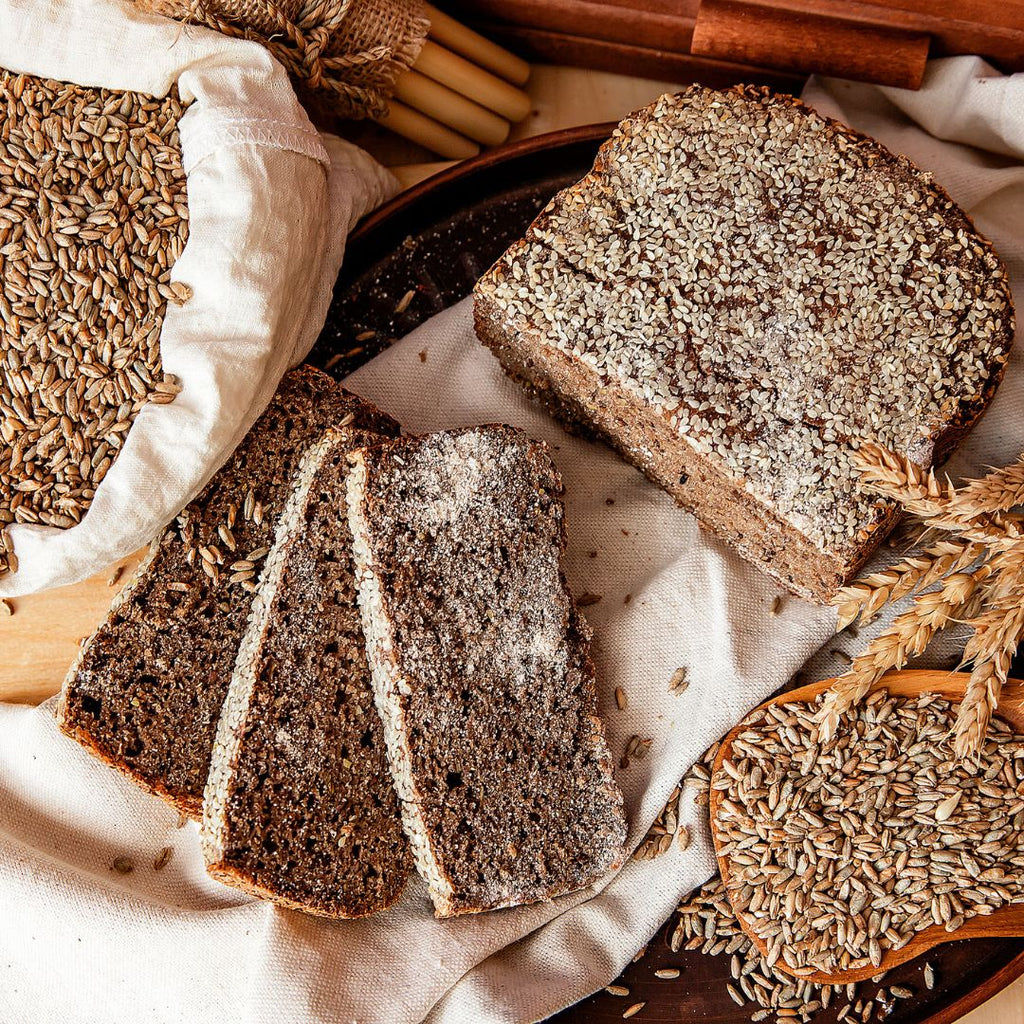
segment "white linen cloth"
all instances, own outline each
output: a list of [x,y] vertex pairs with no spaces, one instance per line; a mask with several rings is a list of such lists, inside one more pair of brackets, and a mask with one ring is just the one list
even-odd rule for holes
[[[447,921],[434,921],[422,884],[414,880],[394,909],[364,922],[328,923],[260,903],[206,879],[193,826],[177,829],[176,814],[97,763],[57,733],[49,705],[38,709],[0,707],[0,1016],[1,1024],[135,1024],[139,1020],[196,1024],[315,1024],[338,1021],[476,1024],[541,1019],[611,980],[688,892],[712,874],[713,862],[703,810],[688,805],[681,818],[694,836],[690,849],[627,865],[598,891],[565,897],[554,903]],[[549,442],[566,482],[569,543],[567,570],[572,588],[602,595],[586,612],[594,627],[602,709],[616,756],[633,733],[653,737],[650,754],[618,775],[626,795],[632,845],[640,841],[678,779],[709,744],[782,683],[830,636],[835,613],[789,597],[773,617],[774,584],[696,528],[695,522],[608,450],[571,437],[527,401],[474,339],[466,302],[432,320],[353,376],[349,385],[396,415],[413,431],[495,421],[510,422]],[[1010,267],[1019,300],[1024,279],[1024,77],[998,78],[971,58],[933,63],[921,95],[831,82],[810,85],[812,102],[914,157],[971,209]],[[957,473],[1014,457],[1024,444],[1024,367],[1017,351],[993,408],[954,464]],[[688,666],[691,686],[679,697],[668,694],[668,680],[678,666]],[[940,142],[909,122],[912,114],[955,142]],[[611,696],[617,685],[629,694],[629,710],[617,711]],[[118,874],[111,865],[125,855],[135,864],[131,874]],[[152,865],[165,845],[174,857],[159,873]],[[960,139],[993,147],[985,153],[959,145]],[[967,108],[980,111],[977,120],[956,115]]]
[[192,100],[179,125],[188,192],[191,234],[171,276],[191,286],[194,296],[182,306],[168,305],[160,340],[164,370],[179,376],[186,387],[173,403],[143,407],[82,522],[67,531],[34,524],[16,524],[9,529],[20,564],[19,572],[0,577],[0,596],[15,596],[84,579],[149,542],[206,483],[267,404],[285,370],[305,357],[322,328],[347,234],[358,219],[395,190],[394,178],[360,150],[335,138],[321,138],[298,103],[285,73],[262,46],[143,13],[127,0],[0,0],[0,67],[89,86],[133,90],[163,97],[176,84],[183,100]]

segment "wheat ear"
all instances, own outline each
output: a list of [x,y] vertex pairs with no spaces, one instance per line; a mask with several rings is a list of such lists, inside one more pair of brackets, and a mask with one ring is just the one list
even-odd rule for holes
[[853,463],[861,474],[861,485],[866,489],[903,504],[906,510],[924,519],[929,527],[959,533],[964,540],[996,547],[1009,545],[1019,541],[1024,535],[1022,528],[1023,517],[1011,513],[1004,515],[997,512],[981,514],[957,502],[957,493],[948,479],[944,484],[937,479],[933,470],[925,470],[905,457],[873,443],[867,443],[854,452]]
[[1024,453],[1017,461],[1003,468],[993,470],[981,478],[967,480],[956,492],[951,505],[956,513],[976,516],[982,513],[1008,511],[1024,504]]
[[955,728],[954,751],[959,758],[966,758],[979,751],[983,745],[991,718],[997,707],[1002,689],[1008,677],[1012,656],[1024,634],[1024,554],[1018,552],[1002,559],[999,569],[986,588],[986,606],[984,611],[969,620],[974,631],[964,650],[963,664],[973,663],[972,673],[961,703]]
[[942,540],[916,556],[909,556],[882,571],[867,575],[840,590],[831,602],[838,607],[837,633],[859,617],[865,622],[869,621],[888,603],[893,603],[915,591],[925,589],[946,575],[964,569],[978,559],[985,549],[982,545],[964,541]]
[[864,653],[855,658],[846,672],[833,683],[818,714],[819,734],[826,741],[834,735],[840,717],[867,694],[871,688],[887,671],[902,668],[910,658],[922,653],[933,638],[973,596],[990,571],[986,564],[971,573],[955,573],[946,577],[938,589],[916,597],[912,608],[898,616],[889,628],[871,641]]

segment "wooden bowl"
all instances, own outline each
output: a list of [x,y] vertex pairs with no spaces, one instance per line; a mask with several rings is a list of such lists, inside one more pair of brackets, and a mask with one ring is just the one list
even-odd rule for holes
[[[1024,903],[1004,906],[989,915],[971,917],[955,932],[947,932],[944,926],[934,925],[921,931],[902,949],[885,951],[879,968],[870,964],[862,968],[833,972],[793,969],[781,958],[776,965],[781,971],[822,984],[840,985],[864,980],[918,957],[939,945],[963,939],[1001,937],[1024,938]],[[892,694],[915,696],[927,692],[942,694],[958,705],[970,678],[968,674],[945,671],[907,670],[888,673],[868,691],[888,690]],[[1024,734],[1024,680],[1009,680],[1002,692],[998,714],[1020,734]],[[713,835],[720,872],[727,884],[731,876],[731,865],[728,857],[720,852],[726,841],[715,827],[724,791],[712,787],[709,802]],[[826,679],[777,696],[761,706],[812,702],[830,687],[836,680]],[[726,735],[716,756],[713,779],[721,778],[723,761],[731,755],[733,742],[748,726],[745,719]],[[763,955],[768,953],[767,943],[755,933],[748,917],[734,906],[737,920]]]

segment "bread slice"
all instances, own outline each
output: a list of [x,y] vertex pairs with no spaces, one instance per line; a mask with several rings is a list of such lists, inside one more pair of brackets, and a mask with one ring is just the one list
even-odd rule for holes
[[398,424],[309,366],[288,373],[268,408],[220,471],[153,545],[132,580],[121,591],[103,623],[84,644],[65,681],[57,712],[60,727],[95,755],[192,817],[199,817],[216,727],[263,563],[302,453],[328,427],[352,416],[354,426],[389,434],[397,434]]
[[402,804],[403,823],[439,918],[548,899],[586,886],[622,863],[625,828],[621,801],[599,717],[588,626],[574,605],[560,565],[565,543],[560,478],[544,447],[511,427],[491,426],[392,441],[354,453],[348,493],[359,597],[376,700],[383,722],[390,764]]
[[475,330],[508,372],[569,426],[604,439],[748,559],[799,594],[826,602],[860,567],[898,516],[893,505],[859,492],[850,456],[865,440],[883,444],[925,467],[944,457],[986,408],[1002,375],[1013,336],[1013,309],[1005,270],[993,251],[947,194],[908,160],[790,98],[747,86],[722,92],[696,85],[677,95],[668,95],[621,122],[584,179],[557,195],[528,231],[475,286]]
[[378,435],[348,426],[330,431],[311,447],[300,468],[269,553],[220,718],[204,799],[201,838],[207,869],[214,878],[291,908],[327,917],[357,918],[382,910],[398,898],[413,865],[402,827],[372,690],[356,596],[349,529],[345,512],[346,455],[353,447],[374,443]]

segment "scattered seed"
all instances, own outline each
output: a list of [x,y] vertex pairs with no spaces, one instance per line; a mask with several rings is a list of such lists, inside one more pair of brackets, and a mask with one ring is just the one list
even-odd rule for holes
[[930,991],[934,989],[936,978],[935,970],[933,965],[930,961],[924,965],[923,976],[926,989]]
[[655,971],[654,973],[657,978],[666,980],[670,980],[678,978],[682,972],[677,968],[663,968]]
[[2,608],[4,615],[8,617],[15,615],[15,607],[12,601],[5,598],[0,600],[0,608]]
[[646,1004],[646,1001],[642,1001],[633,1004],[625,1010],[622,1015],[623,1019],[631,1018],[640,1012]]
[[169,863],[173,855],[173,848],[169,846],[165,846],[159,853],[153,864],[154,871],[160,871]]
[[646,954],[647,950],[647,945],[645,945],[639,949],[632,959],[630,963],[636,963],[640,961]]
[[396,305],[394,311],[395,314],[400,314],[406,311],[416,294],[415,289],[410,289],[404,294]]
[[669,692],[673,694],[678,695],[686,691],[689,685],[688,674],[687,668],[683,667],[679,667],[674,672],[669,682]]
[[616,704],[619,710],[626,710],[628,702],[625,691],[620,687],[616,687],[614,692]]
[[613,984],[605,987],[605,991],[611,995],[618,997],[628,997],[630,993],[630,989],[623,985]]
[[592,593],[588,592],[584,592],[576,601],[577,606],[581,607],[585,607],[596,604],[602,599],[602,595]]
[[119,565],[113,571],[107,581],[107,587],[114,587],[120,580],[124,571],[124,567]]
[[948,820],[956,809],[960,801],[962,795],[962,791],[957,791],[940,802],[936,808],[935,815],[936,822],[944,822]]
[[114,859],[112,866],[113,870],[120,874],[125,875],[131,873],[134,869],[134,863],[128,856],[122,856]]

